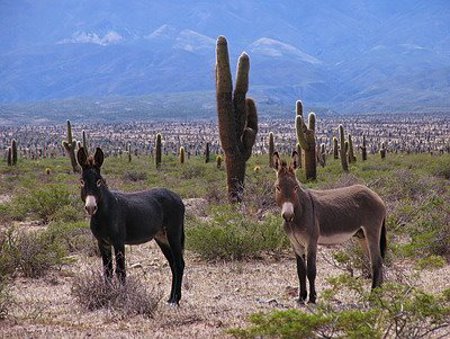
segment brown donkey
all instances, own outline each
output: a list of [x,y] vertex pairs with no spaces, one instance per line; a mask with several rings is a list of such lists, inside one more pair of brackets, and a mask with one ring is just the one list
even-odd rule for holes
[[359,185],[327,190],[311,190],[303,188],[296,177],[296,170],[298,166],[298,154],[294,152],[292,161],[288,166],[285,161],[281,161],[279,155],[275,151],[274,156],[274,167],[277,173],[276,188],[276,201],[281,210],[281,214],[284,220],[284,228],[295,251],[297,263],[297,273],[299,281],[299,302],[305,302],[307,297],[306,282],[306,276],[308,277],[310,289],[309,302],[315,303],[316,297],[315,285],[317,244],[328,245],[341,243],[355,236],[359,239],[364,250],[370,258],[372,271],[372,289],[381,285],[383,280],[382,266],[386,248],[386,231],[385,224],[386,210],[384,202],[377,194],[365,186]]

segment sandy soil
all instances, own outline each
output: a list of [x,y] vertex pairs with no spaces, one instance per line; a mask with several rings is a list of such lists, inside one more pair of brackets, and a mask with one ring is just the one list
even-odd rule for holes
[[[249,314],[259,311],[297,307],[307,307],[297,305],[295,297],[297,282],[295,271],[295,261],[292,255],[288,252],[280,258],[269,258],[245,262],[231,262],[208,263],[197,258],[194,254],[186,252],[186,267],[182,301],[178,308],[170,307],[162,301],[153,319],[138,316],[125,319],[121,319],[105,310],[89,312],[81,308],[70,294],[73,279],[80,271],[100,267],[100,258],[79,256],[75,263],[58,271],[53,271],[44,278],[38,279],[17,278],[12,287],[12,294],[16,302],[8,319],[0,323],[0,338],[13,338],[91,337],[100,338],[203,338],[226,337],[226,329],[245,324]],[[155,243],[151,243],[127,248],[128,276],[139,276],[149,287],[162,292],[164,301],[169,295],[171,277],[169,267]],[[414,278],[415,285],[426,287],[427,291],[437,292],[449,285],[447,280],[450,275],[450,265],[438,270],[425,271]],[[318,260],[318,270],[317,287],[320,303],[320,291],[326,288],[326,277],[343,273],[324,259],[330,256],[331,249],[322,248]],[[411,274],[410,264],[403,262],[401,266],[389,268],[386,273],[387,280]],[[367,288],[371,287],[368,279]]]

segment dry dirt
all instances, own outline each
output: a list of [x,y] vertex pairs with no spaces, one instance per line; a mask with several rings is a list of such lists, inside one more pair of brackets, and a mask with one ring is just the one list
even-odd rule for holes
[[[209,263],[201,260],[189,251],[185,254],[186,266],[182,300],[178,308],[170,307],[163,301],[168,297],[170,286],[170,270],[155,242],[127,248],[128,276],[137,276],[148,285],[149,289],[160,290],[164,296],[153,319],[140,316],[121,319],[105,310],[88,312],[80,307],[71,295],[72,279],[83,270],[101,267],[100,258],[79,256],[75,263],[60,270],[53,271],[44,278],[34,279],[16,278],[11,291],[16,302],[8,319],[0,323],[0,338],[80,337],[109,338],[201,338],[228,337],[224,330],[237,326],[245,325],[249,314],[259,311],[300,307],[307,307],[297,305],[293,296],[297,283],[293,256],[288,252],[280,258],[268,258],[244,262],[229,262]],[[448,286],[448,278],[450,274],[450,265],[442,269],[422,272],[413,281],[415,285],[425,287],[427,291],[437,292]],[[320,302],[320,291],[326,288],[326,277],[343,273],[324,259],[330,256],[331,249],[322,248],[318,260],[317,288]],[[412,275],[411,265],[407,263],[386,269],[387,280]],[[367,279],[367,289],[371,285]]]

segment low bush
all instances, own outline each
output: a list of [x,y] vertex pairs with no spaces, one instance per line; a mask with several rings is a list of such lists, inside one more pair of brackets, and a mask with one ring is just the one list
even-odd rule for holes
[[17,269],[26,277],[36,278],[42,276],[51,268],[60,266],[65,263],[64,259],[66,252],[64,248],[61,244],[50,237],[44,232],[33,231],[27,232],[23,230],[19,230],[11,227],[6,233],[1,249],[0,260],[1,271],[11,274]]
[[83,308],[90,311],[101,309],[106,309],[122,317],[141,315],[152,318],[162,298],[162,293],[154,290],[148,291],[145,286],[145,283],[134,277],[128,277],[126,283],[122,284],[116,278],[107,283],[100,271],[92,270],[81,274],[75,277],[71,291],[72,295]]
[[69,205],[76,205],[79,198],[75,199],[75,197],[71,195],[66,185],[58,184],[50,184],[24,191],[17,195],[10,204],[13,211],[13,215],[15,219],[23,220],[28,215],[39,218],[46,223],[54,219],[55,214],[63,208]]
[[258,256],[263,250],[272,251],[280,251],[288,246],[288,240],[281,226],[281,221],[277,218],[270,215],[260,222],[252,219],[244,213],[238,207],[227,205],[223,205],[212,208],[210,221],[204,222],[196,222],[196,224],[186,228],[187,248],[199,254],[205,259],[210,260],[214,259],[235,260],[239,260]]
[[[391,283],[386,284],[370,293],[363,288],[359,280],[348,276],[333,277],[330,282],[332,286],[324,295],[324,301],[313,308],[308,307],[304,310],[294,309],[279,311],[274,311],[267,314],[258,313],[250,316],[250,327],[233,329],[228,332],[238,338],[251,338],[265,336],[285,338],[307,338],[311,337],[332,338],[383,338],[387,337],[404,338],[420,338],[432,336],[444,337],[450,333],[450,305],[447,291],[437,295],[426,293],[411,286]],[[335,300],[337,292],[345,289],[344,293],[352,293],[357,301],[358,305],[353,304],[349,305],[332,303],[331,300]]]
[[85,220],[80,222],[73,222],[69,223],[61,222],[56,222],[50,223],[46,231],[47,236],[51,238],[55,242],[59,242],[69,253],[82,253],[91,256],[96,256],[98,253],[98,247],[97,242],[92,234],[88,224]]
[[9,310],[13,302],[7,285],[6,282],[0,281],[0,321],[5,319],[7,316],[9,312]]

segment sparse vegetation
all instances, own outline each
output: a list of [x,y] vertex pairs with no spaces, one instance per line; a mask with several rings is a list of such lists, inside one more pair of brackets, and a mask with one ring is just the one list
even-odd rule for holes
[[124,285],[115,279],[110,282],[106,282],[101,272],[93,270],[89,272],[85,272],[75,277],[72,288],[72,295],[82,307],[89,311],[92,311],[104,308],[116,313],[125,318],[129,318],[133,316],[140,315],[147,317],[153,317],[162,298],[162,293],[154,290],[148,290],[143,282],[134,277],[129,277]]

